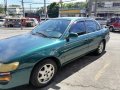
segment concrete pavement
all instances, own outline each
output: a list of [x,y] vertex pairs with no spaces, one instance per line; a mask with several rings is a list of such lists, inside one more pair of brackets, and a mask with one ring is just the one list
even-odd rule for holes
[[[109,42],[107,44],[106,51],[103,55],[99,56],[90,55],[90,54],[79,59],[71,63],[70,63],[64,67],[59,71],[58,72],[56,77],[52,83],[46,87],[45,88],[37,89],[27,85],[18,87],[11,89],[12,90],[120,90],[120,33],[118,32],[114,32],[116,33],[111,33],[111,38]],[[21,34],[29,32],[28,30],[24,32],[14,32],[14,31],[10,33],[10,31],[4,32],[3,30],[0,34],[0,38],[2,37],[3,40],[4,36],[7,37],[10,35],[12,36],[17,34]]]
[[0,29],[0,39],[4,39],[9,37],[22,34],[30,32],[32,29],[24,30],[11,30],[13,29],[6,30]]

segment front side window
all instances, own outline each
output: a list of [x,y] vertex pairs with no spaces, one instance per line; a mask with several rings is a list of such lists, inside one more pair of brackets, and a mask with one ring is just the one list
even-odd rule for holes
[[96,23],[94,21],[90,20],[86,20],[85,22],[86,26],[86,29],[87,33],[95,32],[97,29]]
[[86,33],[84,21],[78,21],[80,22],[76,22],[71,26],[70,31],[71,32],[77,33],[78,35],[85,34]]

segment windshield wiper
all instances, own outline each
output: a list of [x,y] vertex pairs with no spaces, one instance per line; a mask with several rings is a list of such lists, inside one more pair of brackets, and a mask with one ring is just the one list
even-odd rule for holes
[[48,36],[40,32],[37,32],[35,33],[40,34],[45,37],[49,37]]
[[34,35],[39,34],[45,37],[52,38],[58,38],[60,37],[48,36],[40,32],[34,32],[36,33],[30,32]]

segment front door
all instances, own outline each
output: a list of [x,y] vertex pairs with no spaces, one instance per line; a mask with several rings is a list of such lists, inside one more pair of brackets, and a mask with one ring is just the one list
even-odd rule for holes
[[87,38],[88,40],[86,32],[85,27],[84,21],[78,21],[80,22],[76,22],[71,26],[70,30],[70,34],[72,32],[73,33],[77,33],[78,35],[78,37],[72,37],[74,38],[70,37],[68,43],[66,40],[63,47],[61,47],[61,51],[60,52],[62,53],[61,57],[62,63],[64,63],[71,60],[84,54],[88,51],[88,43],[89,45]]

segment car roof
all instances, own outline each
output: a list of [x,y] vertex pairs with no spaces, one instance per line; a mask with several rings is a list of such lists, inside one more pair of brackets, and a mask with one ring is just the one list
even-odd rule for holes
[[59,17],[57,18],[53,18],[56,19],[64,19],[73,21],[78,20],[95,20],[93,18],[87,17]]

